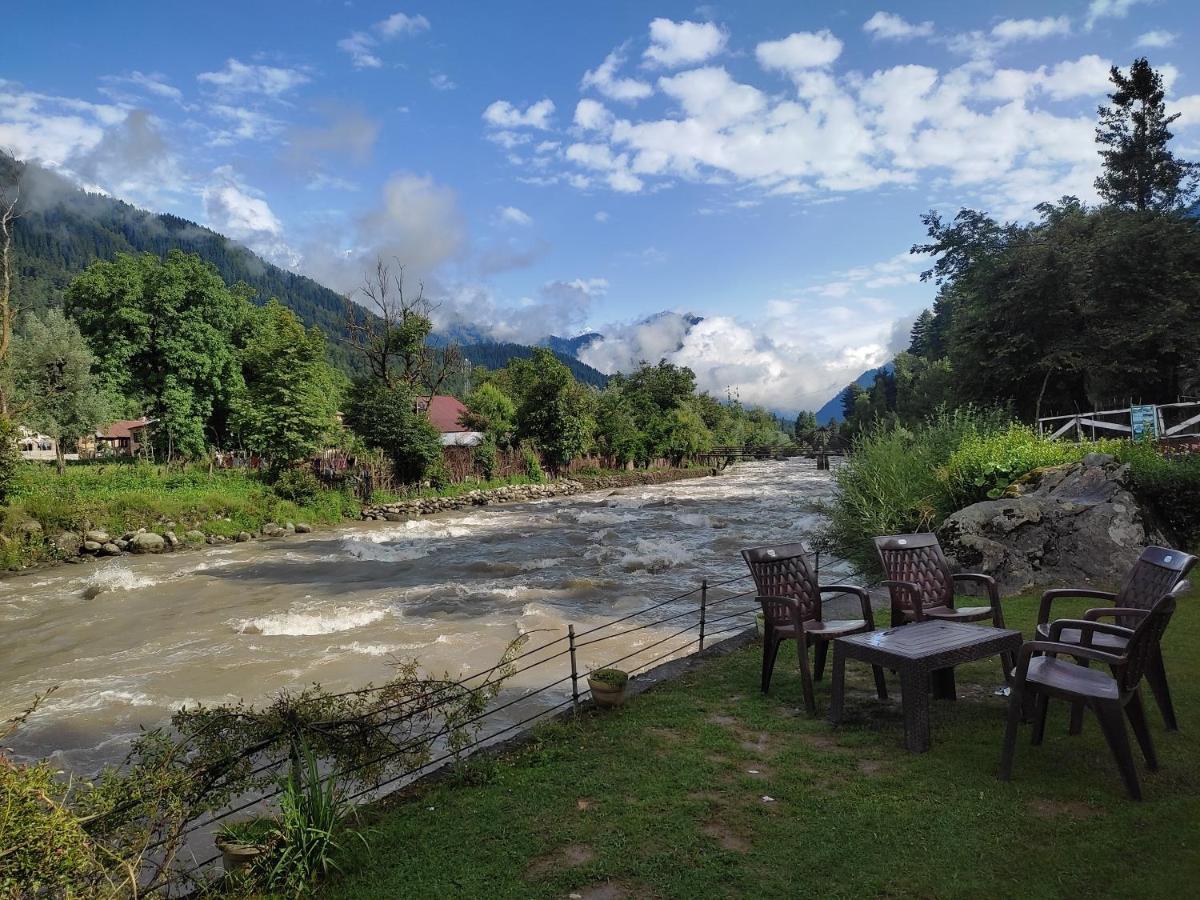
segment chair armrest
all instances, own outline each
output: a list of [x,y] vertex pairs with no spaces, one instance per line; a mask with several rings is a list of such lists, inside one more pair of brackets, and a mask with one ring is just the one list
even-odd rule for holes
[[874,630],[874,619],[868,591],[861,587],[839,584],[818,587],[821,593],[844,593],[858,596],[862,610],[864,621]]
[[[1083,618],[1088,621],[1095,621],[1107,617],[1130,617],[1140,619],[1149,614],[1149,610],[1137,608],[1095,608],[1085,611]],[[1125,626],[1115,626],[1124,628],[1132,633],[1132,629]]]
[[1036,652],[1052,655],[1063,654],[1105,663],[1112,665],[1122,665],[1125,661],[1125,657],[1095,649],[1089,646],[1083,646],[1053,641],[1039,641],[1025,642],[1021,649],[1018,665],[1018,670],[1023,676],[1028,667],[1029,658]]
[[987,591],[989,599],[994,604],[998,604],[1000,600],[997,584],[993,577],[982,573],[958,573],[951,576],[953,580],[973,581],[984,585]]
[[1039,611],[1038,624],[1048,624],[1050,620],[1050,609],[1053,601],[1066,597],[1086,598],[1091,599],[1114,600],[1116,596],[1115,592],[1110,592],[1084,588],[1064,588],[1049,590],[1043,593]]
[[910,594],[914,611],[918,621],[924,619],[923,606],[920,589],[917,584],[911,582],[895,580],[883,580],[880,584],[889,588],[897,588],[906,591]]
[[1050,624],[1049,641],[1061,644],[1060,637],[1062,631],[1068,627],[1080,630],[1080,644],[1071,646],[1079,646],[1090,647],[1093,634],[1098,632],[1124,638],[1129,638],[1131,630],[1122,626],[1085,619],[1059,619]]

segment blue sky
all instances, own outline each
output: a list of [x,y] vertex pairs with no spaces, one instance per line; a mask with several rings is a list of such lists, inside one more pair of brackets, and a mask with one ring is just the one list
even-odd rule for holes
[[[1200,74],[1192,60],[1200,14],[1195,3],[1166,0],[893,4],[495,3],[255,2],[91,4],[13,0],[0,85],[0,145],[59,169],[84,185],[212,226],[278,262],[350,292],[376,254],[399,258],[441,304],[438,315],[517,341],[596,328],[607,334],[584,358],[608,372],[662,356],[696,369],[702,387],[785,410],[819,406],[839,385],[888,358],[933,289],[915,279],[923,264],[905,252],[921,235],[920,212],[978,206],[1003,217],[1026,217],[1035,203],[1069,193],[1093,200],[1095,106],[1105,98],[1107,66],[1145,54],[1167,76],[1181,154],[1200,159]],[[685,334],[684,312],[706,317]]]

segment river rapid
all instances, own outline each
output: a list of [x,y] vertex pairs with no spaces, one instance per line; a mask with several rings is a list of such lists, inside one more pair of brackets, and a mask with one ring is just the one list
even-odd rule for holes
[[[174,555],[131,557],[42,571],[0,581],[0,721],[18,713],[41,691],[58,688],[9,742],[17,758],[51,757],[70,770],[87,773],[120,759],[140,727],[158,724],[183,704],[260,700],[273,692],[317,682],[334,690],[387,679],[393,659],[414,657],[427,670],[465,677],[493,666],[512,638],[530,632],[530,647],[564,635],[569,622],[580,632],[697,587],[704,576],[717,580],[745,574],[740,548],[811,537],[822,521],[814,503],[829,499],[833,483],[808,459],[742,464],[714,477],[442,514],[396,523],[355,525],[286,540],[219,546]],[[636,619],[598,633],[612,637],[579,650],[583,670],[647,647],[621,667],[632,669],[692,639],[691,634],[648,648],[688,624],[690,618],[621,635],[642,620]],[[517,691],[539,687],[567,672],[565,657],[513,679],[506,689]],[[655,611],[652,618],[698,605],[695,596]],[[569,695],[570,682],[537,699],[548,706]]]

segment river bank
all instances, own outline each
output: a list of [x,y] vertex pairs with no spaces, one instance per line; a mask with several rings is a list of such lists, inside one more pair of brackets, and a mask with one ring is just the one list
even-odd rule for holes
[[384,503],[365,504],[343,492],[321,488],[306,497],[281,496],[253,473],[229,471],[172,471],[148,465],[70,468],[65,476],[49,475],[48,466],[30,465],[14,498],[0,512],[0,568],[13,572],[38,570],[64,563],[75,564],[132,554],[177,552],[224,544],[278,539],[355,521],[392,521],[470,507],[523,501],[633,485],[654,484],[714,474],[709,468],[666,469],[601,472],[542,483],[520,478],[491,481],[477,488],[455,483],[441,490],[425,489],[418,496]]

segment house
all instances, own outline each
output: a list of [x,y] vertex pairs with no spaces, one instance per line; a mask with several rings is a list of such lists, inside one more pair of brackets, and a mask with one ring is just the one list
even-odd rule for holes
[[[138,419],[116,421],[103,428],[96,431],[91,443],[92,454],[96,456],[136,456],[141,454],[148,443],[147,429],[153,420],[143,417]],[[83,440],[80,448],[83,450]]]
[[461,417],[468,412],[465,406],[455,397],[446,395],[435,395],[427,401],[423,398],[418,401],[418,409],[425,409],[431,422],[441,435],[442,446],[462,446],[473,447],[483,442],[486,437],[483,433],[471,430],[461,423]]
[[23,459],[32,460],[56,460],[55,440],[50,436],[36,432],[24,426],[19,426],[18,448]]

